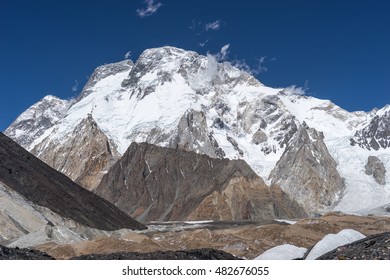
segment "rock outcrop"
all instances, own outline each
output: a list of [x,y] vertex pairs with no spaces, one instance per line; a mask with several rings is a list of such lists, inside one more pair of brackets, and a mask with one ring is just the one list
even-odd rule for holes
[[377,183],[381,185],[385,185],[386,183],[385,178],[386,170],[383,163],[378,157],[374,156],[369,156],[367,162],[365,166],[365,173],[368,175],[372,175]]
[[273,170],[270,175],[273,185],[278,185],[289,195],[295,198],[298,203],[308,212],[313,213],[319,209],[323,209],[330,206],[338,200],[344,188],[344,183],[336,168],[337,164],[330,154],[323,140],[323,134],[305,125],[298,124],[299,128],[287,145],[286,149]]
[[204,113],[200,111],[188,110],[181,118],[178,124],[177,135],[176,139],[172,140],[172,142],[169,146],[172,148],[176,148],[188,151],[194,151],[198,153],[203,154],[216,158],[216,157],[223,158],[225,155],[224,151],[219,147],[217,142],[212,135],[208,129],[206,117]]
[[304,215],[302,209],[292,201],[288,201],[293,206],[290,211],[282,210],[284,206],[280,206],[281,199],[274,199],[270,190],[259,176],[257,176],[247,164],[241,160],[215,159],[207,156],[176,149],[164,148],[145,143],[133,143],[122,157],[103,178],[96,190],[97,194],[108,200],[125,212],[141,221],[198,220],[243,220],[272,219],[277,217],[276,212],[282,216],[295,217]]
[[[84,226],[106,230],[114,230],[122,228],[137,229],[145,229],[145,227],[122,212],[109,202],[76,184],[66,176],[55,170],[25,150],[5,135],[0,132],[0,181],[3,187],[17,193],[29,202],[48,209],[61,217],[72,220]],[[13,223],[17,226],[18,222]]]

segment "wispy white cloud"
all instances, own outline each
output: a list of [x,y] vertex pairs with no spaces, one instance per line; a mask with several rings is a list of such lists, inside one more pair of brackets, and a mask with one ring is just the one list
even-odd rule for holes
[[242,71],[246,72],[250,74],[254,74],[252,68],[248,65],[244,59],[240,60],[236,59],[236,60],[231,61],[231,64]]
[[147,6],[145,8],[141,9],[136,9],[137,13],[141,18],[150,16],[156,13],[158,9],[162,6],[162,3],[154,0],[144,0]]
[[211,30],[216,31],[220,29],[222,25],[222,24],[221,20],[216,20],[216,21],[209,23],[208,22],[205,26],[205,30],[207,31]]
[[72,92],[77,92],[78,90],[79,84],[78,80],[75,80],[74,85],[72,87]]
[[292,85],[283,89],[283,92],[289,95],[305,95],[306,93],[306,89],[305,89],[301,87],[299,87],[295,85]]
[[130,59],[132,54],[131,51],[128,51],[124,56],[125,59]]
[[202,25],[202,22],[201,21],[197,19],[193,19],[191,22],[191,23],[188,28],[195,31],[197,29]]
[[[263,56],[263,57],[255,59],[256,63],[252,66],[249,65],[246,61],[247,60],[241,60],[237,59],[232,61],[231,64],[239,69],[248,73],[252,75],[257,75],[264,72],[268,71],[268,68],[263,64],[267,61],[265,60],[268,60],[266,56]],[[271,59],[271,61],[274,61],[274,59]]]
[[229,51],[228,50],[230,46],[230,44],[227,44],[223,46],[220,51],[217,55],[218,60],[223,60],[227,59]]
[[207,44],[209,40],[208,39],[204,41],[197,44],[201,47],[203,47]]

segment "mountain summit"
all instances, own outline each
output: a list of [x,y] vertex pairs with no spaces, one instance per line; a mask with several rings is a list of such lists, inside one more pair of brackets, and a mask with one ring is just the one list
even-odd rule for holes
[[292,199],[298,202],[309,213],[337,210],[349,212],[367,211],[390,202],[390,180],[385,180],[385,184],[379,184],[372,176],[365,173],[365,167],[369,156],[376,156],[389,170],[390,156],[388,131],[390,106],[371,112],[348,112],[330,101],[299,94],[292,88],[269,88],[252,76],[226,62],[220,63],[211,55],[203,56],[194,52],[172,47],[164,47],[145,50],[135,63],[128,60],[98,67],[77,99],[73,102],[57,100],[52,105],[44,98],[21,115],[5,132],[9,136],[50,165],[74,179],[88,189],[95,190],[102,178],[133,142],[145,142],[162,147],[192,151],[215,158],[243,159],[260,176],[268,183],[280,186]]

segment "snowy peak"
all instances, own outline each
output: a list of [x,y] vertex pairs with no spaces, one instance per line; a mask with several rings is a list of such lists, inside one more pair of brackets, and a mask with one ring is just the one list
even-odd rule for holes
[[198,94],[204,95],[213,90],[219,85],[230,89],[240,84],[246,84],[259,87],[261,83],[247,73],[240,70],[228,63],[218,63],[215,57],[209,55],[206,57],[191,51],[187,51],[172,47],[164,47],[162,48],[148,49],[142,53],[128,77],[123,84],[124,87],[132,86],[132,90],[131,95],[135,95],[141,99],[147,95],[155,91],[158,86],[175,81],[183,80],[192,90]]
[[58,121],[63,118],[73,101],[63,100],[54,96],[48,95],[33,105],[24,112],[10,125],[4,133],[21,145],[25,147],[29,146],[33,141],[44,133],[48,129],[54,125]]
[[100,81],[104,79],[109,76],[113,76],[117,74],[130,71],[134,65],[134,63],[130,60],[126,60],[115,63],[112,63],[103,65],[96,68],[92,75],[90,77],[87,83],[84,87],[78,99],[79,100],[85,97],[93,91],[93,87]]
[[369,119],[369,114],[364,112],[349,112],[341,108],[329,100],[318,99],[310,96],[293,94],[286,94],[285,91],[281,91],[278,96],[283,103],[286,109],[292,114],[301,122],[305,122],[309,126],[323,132],[327,138],[337,138],[343,136],[351,136],[358,127]]

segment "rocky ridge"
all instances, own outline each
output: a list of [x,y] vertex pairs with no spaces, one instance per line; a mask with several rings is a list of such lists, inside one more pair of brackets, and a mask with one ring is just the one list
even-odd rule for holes
[[277,217],[292,218],[302,217],[306,215],[303,209],[276,187],[269,189],[258,175],[242,160],[217,159],[191,152],[175,149],[163,148],[145,143],[138,144],[133,143],[122,157],[103,178],[100,184],[96,189],[96,193],[114,204],[123,211],[141,221],[202,220],[255,220],[272,219]]

